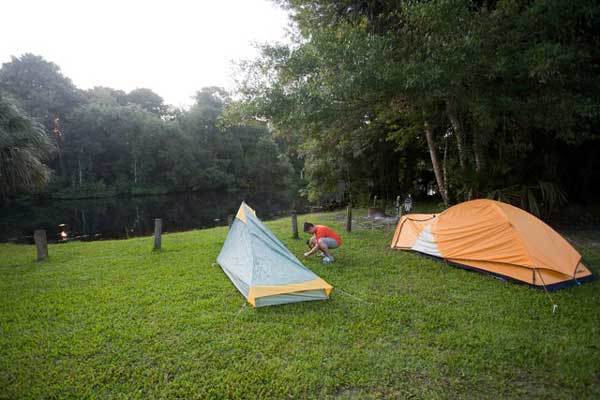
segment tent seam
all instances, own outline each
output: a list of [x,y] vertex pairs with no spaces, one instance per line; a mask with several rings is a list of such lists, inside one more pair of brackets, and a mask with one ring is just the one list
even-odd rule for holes
[[508,224],[511,228],[518,240],[532,268],[536,268],[531,258],[529,251],[525,245],[520,233],[512,223],[511,223],[509,218],[495,201],[492,201],[492,203],[495,208]]

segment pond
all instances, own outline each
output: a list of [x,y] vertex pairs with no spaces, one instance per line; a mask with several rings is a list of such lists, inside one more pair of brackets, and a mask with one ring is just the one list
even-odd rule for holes
[[227,225],[227,216],[236,213],[242,199],[254,208],[261,219],[267,219],[289,214],[291,206],[289,196],[284,193],[189,193],[154,196],[76,200],[60,200],[38,201],[0,209],[0,242],[33,243],[33,232],[37,229],[46,229],[49,243],[67,240],[87,240],[120,239],[131,237],[152,235],[155,218],[163,218],[163,232],[173,232]]

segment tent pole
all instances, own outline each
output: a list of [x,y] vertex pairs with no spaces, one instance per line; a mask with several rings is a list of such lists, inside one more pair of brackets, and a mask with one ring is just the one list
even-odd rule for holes
[[545,283],[543,278],[541,274],[537,268],[534,268],[534,271],[537,271],[538,275],[539,275],[542,282],[542,287],[543,285],[544,290],[550,301],[553,305],[552,312],[552,314],[555,314],[555,312],[558,306],[553,300],[548,291]]

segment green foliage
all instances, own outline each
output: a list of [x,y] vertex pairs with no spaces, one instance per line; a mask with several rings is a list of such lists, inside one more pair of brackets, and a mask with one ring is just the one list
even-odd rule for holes
[[545,220],[549,219],[554,216],[560,211],[561,207],[567,205],[567,195],[555,182],[539,181],[532,183],[523,183],[524,178],[516,175],[512,166],[495,163],[487,168],[483,173],[470,169],[463,169],[460,173],[453,176],[449,183],[456,201],[460,202],[480,198],[489,198],[511,204],[521,208]]
[[97,180],[99,181],[87,182],[75,187],[69,186],[56,189],[50,192],[53,198],[66,200],[77,199],[81,199],[104,198],[116,196],[118,193],[115,188],[108,187],[102,180]]
[[212,87],[197,92],[195,104],[188,110],[177,110],[164,104],[163,99],[149,89],[140,88],[127,93],[107,87],[97,87],[83,92],[76,89],[55,64],[46,61],[39,57],[28,54],[3,65],[0,71],[0,87],[5,88],[39,120],[44,121],[54,136],[58,146],[57,159],[49,164],[56,172],[54,180],[45,190],[45,194],[59,198],[98,197],[120,194],[139,194],[151,192],[252,189],[258,191],[278,190],[292,186],[294,169],[265,124],[256,122],[227,127],[219,124],[225,107],[230,101],[229,94],[220,88]]
[[[515,186],[526,187],[533,182],[555,182],[567,192],[571,200],[587,201],[590,194],[597,199],[600,195],[598,189],[589,184],[586,195],[573,184],[573,176],[585,177],[586,183],[599,178],[589,167],[597,165],[590,147],[598,149],[599,50],[598,46],[600,6],[592,0],[521,2],[517,1],[477,2],[466,0],[419,1],[409,2],[289,0],[278,2],[290,10],[298,25],[297,40],[292,46],[265,45],[260,58],[244,64],[246,76],[241,82],[242,102],[233,106],[232,117],[242,120],[256,118],[270,121],[303,156],[308,180],[307,192],[313,199],[328,193],[333,182],[344,180],[347,190],[392,197],[405,190],[415,192],[436,175],[440,191],[448,190],[451,198],[467,198]],[[511,179],[484,179],[511,164]],[[469,171],[474,171],[480,181],[469,189],[452,182],[471,179]],[[388,165],[402,165],[417,150],[416,159],[410,161],[411,174]],[[374,144],[386,140],[395,148],[387,154]],[[425,141],[424,122],[433,129],[430,140]],[[354,187],[349,180],[374,183]],[[433,164],[432,152],[442,161]],[[535,212],[534,202],[524,199]],[[544,161],[539,154],[549,154]]]
[[[0,244],[0,397],[13,398],[217,398],[239,399],[270,398],[334,399],[427,398],[514,398],[547,399],[597,398],[600,394],[598,375],[600,360],[598,281],[552,293],[553,299],[559,306],[555,315],[544,291],[459,269],[411,253],[389,250],[392,231],[358,230],[344,236],[344,245],[336,251],[336,263],[324,267],[318,258],[307,259],[306,265],[334,286],[331,300],[252,309],[215,262],[227,232],[226,227],[206,230],[163,235],[162,252],[152,252],[152,238],[49,245],[50,259],[43,263],[35,263],[35,247]],[[600,264],[597,231],[568,236],[579,246],[595,274]],[[289,218],[266,223],[296,255],[305,251],[304,241],[290,239]],[[343,233],[343,214],[312,214],[298,219],[326,223]],[[365,210],[355,210],[356,217],[364,217]]]
[[166,114],[167,108],[162,98],[151,90],[144,88],[140,88],[133,90],[127,94],[127,101],[131,103],[136,104],[140,106],[145,110],[152,113],[156,114],[160,116]]
[[46,161],[54,149],[54,145],[46,133],[43,127],[20,109],[12,99],[0,92],[0,200],[4,201],[8,195],[12,195],[22,191],[30,191],[41,187],[47,183],[51,176],[51,172],[44,162]]
[[75,87],[69,78],[64,77],[56,64],[46,61],[41,57],[28,53],[18,57],[12,57],[11,61],[2,65],[0,72],[0,88],[14,97],[28,114],[36,118],[50,131],[54,128],[54,122],[56,118],[63,119],[66,115],[83,101],[82,92]]
[[489,193],[487,197],[497,200],[515,205],[543,219],[547,219],[557,212],[559,207],[566,204],[567,200],[566,196],[559,186],[553,183],[540,181],[535,185],[517,185],[505,188],[495,190]]

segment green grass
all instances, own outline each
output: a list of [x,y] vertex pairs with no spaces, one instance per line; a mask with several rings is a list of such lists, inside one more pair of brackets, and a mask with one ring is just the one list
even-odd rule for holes
[[[559,307],[556,315],[551,315],[552,304],[542,291],[462,270],[408,253],[389,250],[391,230],[363,230],[344,235],[345,242],[332,266],[322,266],[315,257],[305,264],[335,287],[331,300],[252,309],[214,262],[226,235],[226,228],[163,235],[163,252],[151,252],[151,238],[51,245],[49,261],[34,263],[34,246],[0,245],[0,398],[441,398],[598,398],[600,394],[600,284],[595,282],[551,294]],[[305,251],[304,241],[290,239],[288,218],[267,223],[296,255]],[[600,272],[600,249],[597,241],[585,247],[584,253],[596,273]],[[333,214],[310,215],[310,219],[342,230],[341,219]]]

